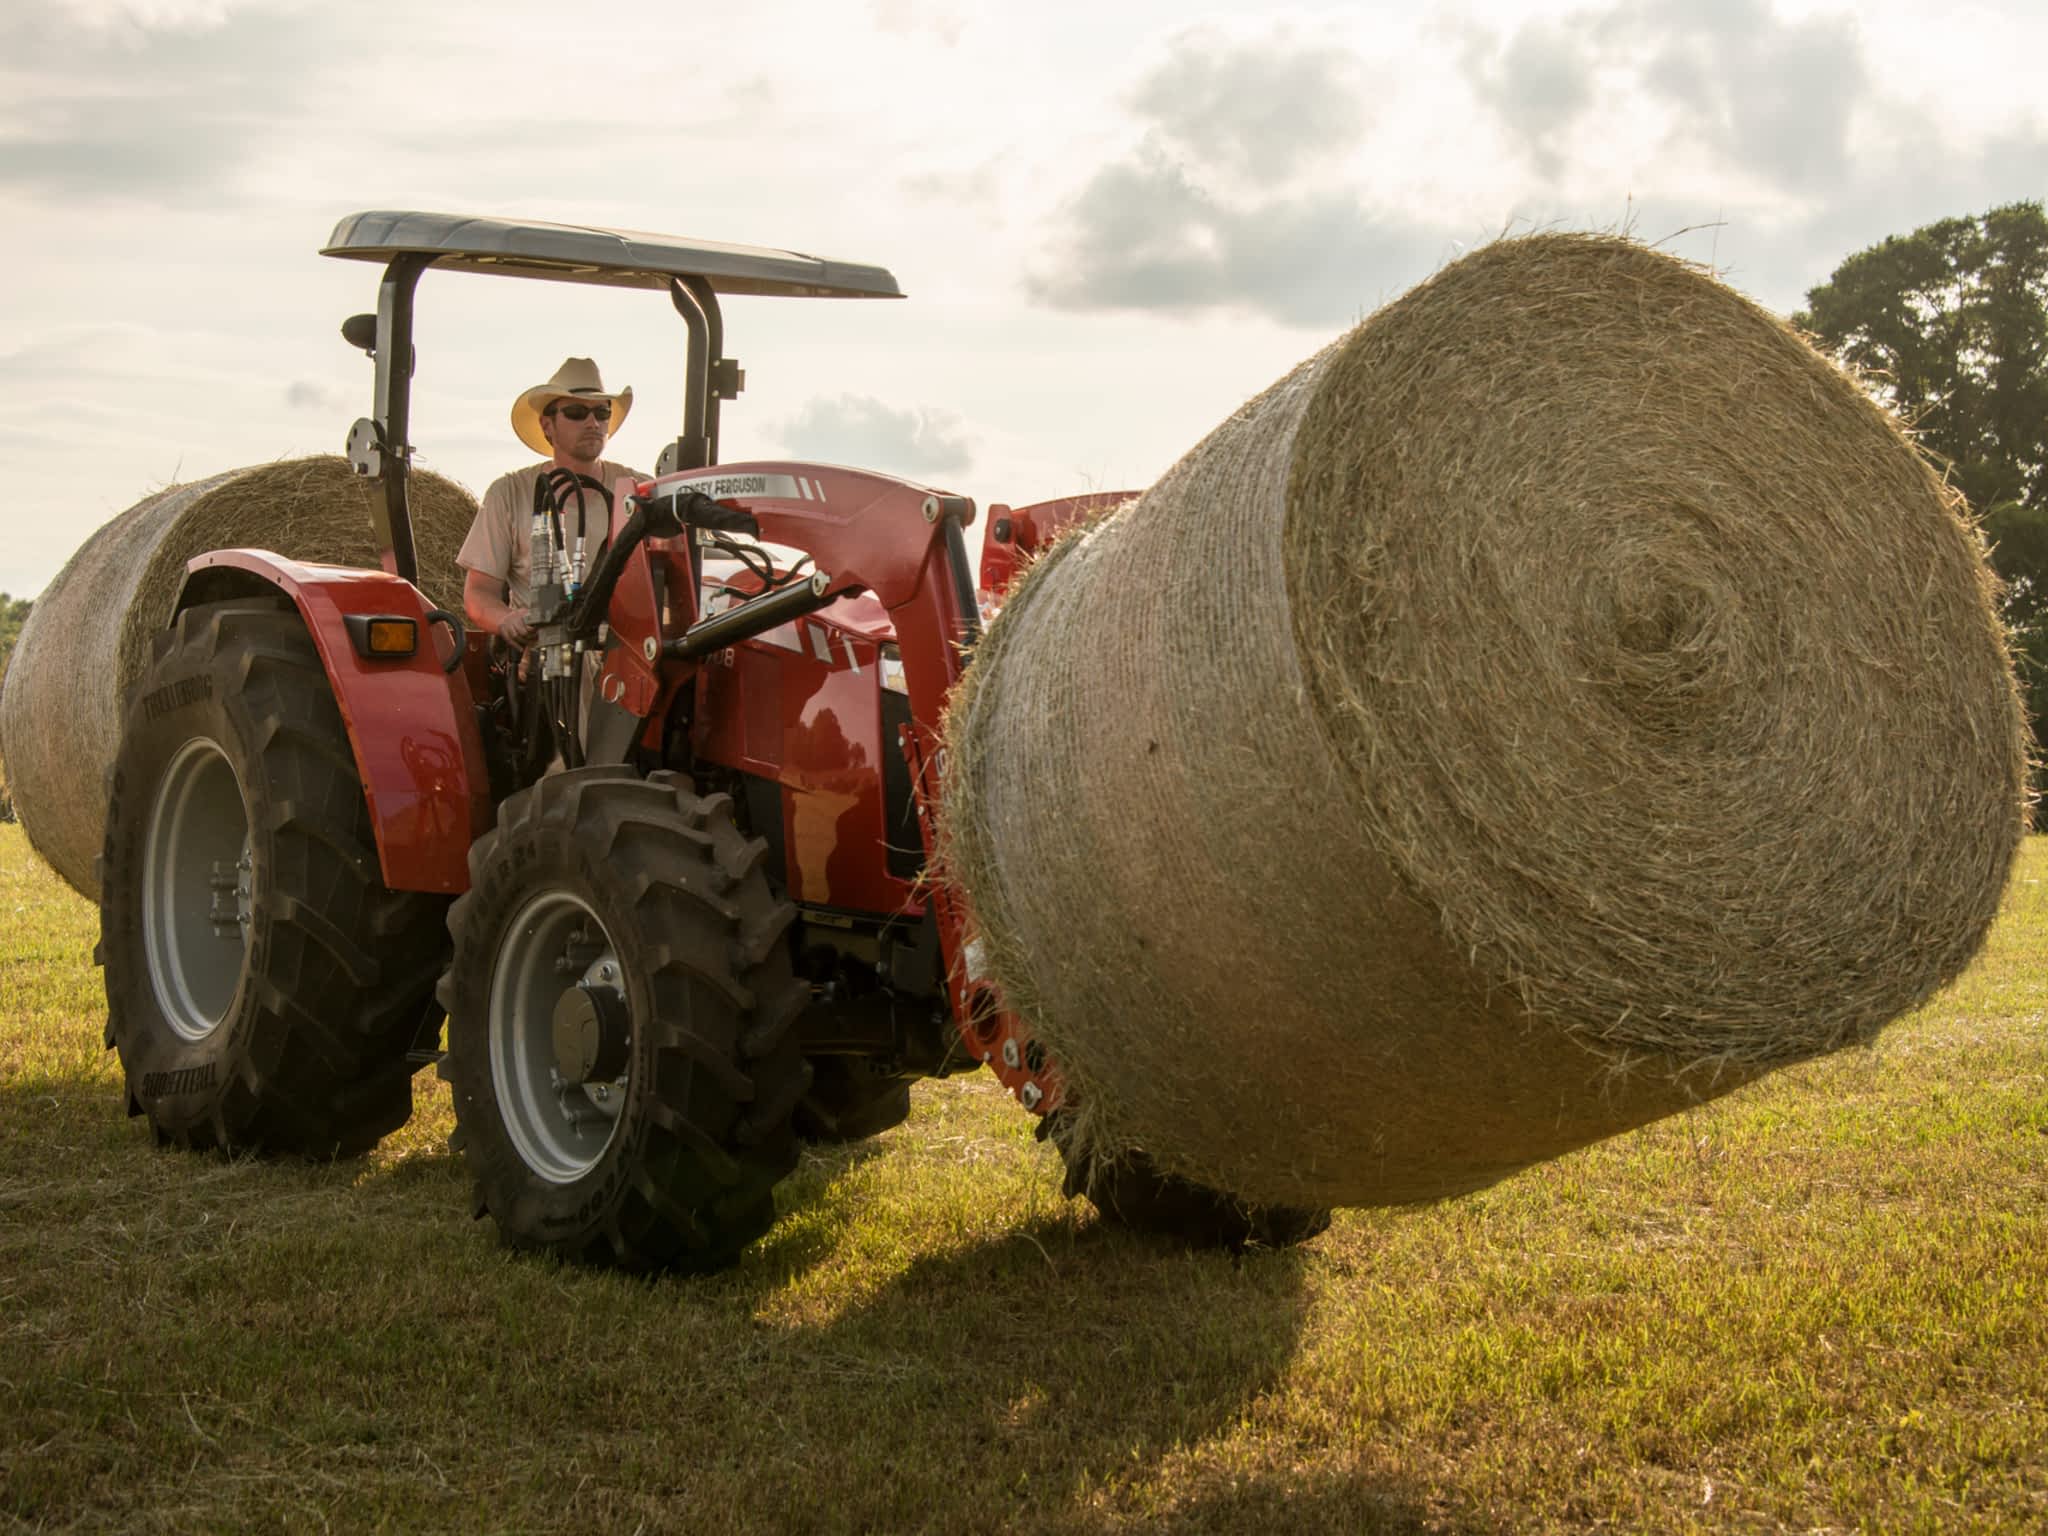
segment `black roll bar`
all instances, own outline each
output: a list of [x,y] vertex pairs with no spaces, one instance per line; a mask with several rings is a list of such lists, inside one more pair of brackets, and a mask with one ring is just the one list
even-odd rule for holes
[[718,461],[720,401],[738,395],[741,377],[735,365],[723,358],[722,314],[715,291],[705,277],[693,276],[671,277],[668,285],[673,306],[684,320],[688,332],[683,429],[675,444],[675,462],[664,467],[663,473],[707,468]]
[[[440,257],[436,251],[406,251],[390,258],[380,283],[373,352],[376,368],[372,416],[354,424],[346,449],[355,472],[379,482],[381,494],[372,497],[370,515],[379,554],[402,579],[418,583],[418,561],[409,510],[408,481],[412,448],[409,442],[410,383],[413,370],[415,293],[421,274]],[[670,276],[669,295],[688,330],[683,431],[657,468],[660,473],[706,468],[718,462],[720,401],[736,398],[744,384],[744,373],[734,361],[723,357],[722,313],[712,284],[705,276]]]
[[375,370],[372,417],[356,422],[347,442],[348,458],[357,473],[379,481],[382,494],[371,497],[370,514],[375,542],[397,576],[417,584],[417,554],[409,513],[408,480],[412,449],[409,441],[410,383],[414,362],[414,297],[420,275],[435,260],[431,254],[403,253],[389,261],[380,284],[373,351]]

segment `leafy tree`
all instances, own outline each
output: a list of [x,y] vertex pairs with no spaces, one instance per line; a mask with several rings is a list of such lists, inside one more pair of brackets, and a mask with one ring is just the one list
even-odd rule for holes
[[32,606],[32,600],[11,598],[5,591],[0,591],[0,678],[4,675],[18,636]]
[[1808,291],[1808,307],[1793,320],[1874,380],[1928,449],[1952,465],[1955,481],[1977,511],[1987,514],[2009,502],[2040,508],[2048,494],[2048,215],[2037,201],[1998,207],[1979,217],[1948,219],[1882,242],[1845,260],[1826,283]]
[[2048,744],[2048,213],[2039,201],[1995,207],[1981,216],[1945,219],[1847,257],[1826,282],[1810,290],[1795,323],[1874,381],[1881,395],[1910,423],[1921,443],[1946,465],[1991,538],[1993,563],[2007,584],[2005,617],[2014,635],[2037,743]]

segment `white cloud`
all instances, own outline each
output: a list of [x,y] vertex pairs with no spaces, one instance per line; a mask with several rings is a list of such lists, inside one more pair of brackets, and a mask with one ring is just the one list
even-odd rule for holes
[[1370,124],[1365,92],[1368,72],[1359,56],[1327,36],[1306,36],[1286,28],[1241,40],[1219,30],[1197,28],[1174,39],[1165,61],[1138,84],[1132,99],[1136,112],[1151,124],[1168,151],[1206,169],[1255,186],[1269,186],[1355,147]]
[[44,8],[55,18],[94,34],[125,35],[164,30],[201,30],[222,25],[231,11],[241,7],[233,0],[45,0]]
[[1413,29],[1274,22],[1262,30],[1199,28],[1175,35],[1127,90],[1127,137],[1073,179],[1045,217],[1024,280],[1029,298],[1071,312],[1241,313],[1309,329],[1338,326],[1490,233],[1534,225],[1631,229],[1649,239],[1683,230],[1681,253],[1718,263],[1764,300],[1788,308],[1851,249],[1911,223],[1995,201],[2048,194],[2048,130],[2009,105],[1991,133],[1902,94],[1895,76],[1878,74],[1865,15],[1831,8],[1784,13],[1769,0],[1607,2],[1542,6],[1510,23],[1468,13]]
[[284,393],[285,404],[296,410],[314,410],[337,413],[345,408],[340,392],[325,384],[303,379],[295,379],[286,386]]
[[964,23],[962,17],[951,7],[926,0],[870,0],[869,9],[876,25],[885,32],[901,36],[912,36],[926,31],[949,47],[960,41]]
[[1130,95],[1143,135],[1130,151],[1096,170],[1047,223],[1052,235],[1025,281],[1029,296],[1062,310],[1154,310],[1178,314],[1234,306],[1289,325],[1328,328],[1359,317],[1394,280],[1427,266],[1448,241],[1444,227],[1373,200],[1343,176],[1343,167],[1369,140],[1374,118],[1362,102],[1370,71],[1361,56],[1329,37],[1282,29],[1245,38],[1206,28],[1182,33]]
[[1133,159],[1102,169],[1061,211],[1062,234],[1051,260],[1026,278],[1029,295],[1056,308],[1150,310],[1185,314],[1212,308],[1244,308],[1288,325],[1327,329],[1361,318],[1401,275],[1425,271],[1449,244],[1449,232],[1414,222],[1395,210],[1373,208],[1348,189],[1315,190],[1269,197],[1232,198],[1201,188],[1177,163],[1142,149]]
[[806,459],[869,467],[906,476],[960,472],[972,463],[972,444],[954,413],[917,407],[894,407],[874,397],[842,394],[811,399],[791,418],[778,426],[777,433],[793,454]]
[[[1521,159],[1534,178],[1514,199],[1513,213],[1530,220],[1613,225],[1627,215],[1637,233],[1650,237],[1692,225],[1684,253],[1719,264],[1729,279],[1772,305],[1790,310],[1846,256],[1863,245],[1936,218],[2048,193],[2048,128],[2009,101],[1987,133],[1981,113],[1955,114],[1914,94],[1893,66],[1898,21],[1879,6],[1787,12],[1764,0],[1726,0],[1708,7],[1682,0],[1579,6],[1498,32],[1467,24],[1458,30],[1460,70],[1501,133],[1501,149]],[[1985,49],[1982,95],[1995,95],[1994,45]]]
[[[115,199],[176,207],[236,193],[248,168],[288,148],[325,80],[348,64],[352,28],[344,18],[293,4],[232,5],[143,0],[120,4],[72,0],[70,10],[53,13],[30,7],[0,21],[0,190],[27,193],[45,204],[65,205],[83,199]],[[290,92],[277,89],[280,79],[294,82]]]
[[1568,180],[1588,169],[1587,136],[1597,136],[1666,162],[1696,153],[1717,176],[1735,175],[1791,195],[1826,186],[1847,169],[1858,113],[1875,104],[1863,35],[1848,13],[1781,17],[1766,0],[1729,0],[1703,7],[1686,0],[1656,0],[1652,3],[1596,6],[1531,21],[1506,34],[1468,28],[1462,52],[1467,76],[1479,98],[1508,128],[1511,141],[1548,180]]

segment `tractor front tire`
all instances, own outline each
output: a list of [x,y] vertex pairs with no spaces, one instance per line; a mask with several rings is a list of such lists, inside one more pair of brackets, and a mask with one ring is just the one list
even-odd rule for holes
[[430,1017],[445,898],[385,888],[350,741],[313,642],[287,599],[202,604],[179,613],[130,698],[112,778],[101,862],[101,946],[108,1006],[107,1044],[120,1053],[132,1113],[146,1114],[159,1140],[197,1148],[290,1152],[323,1158],[361,1154],[411,1115],[409,1048]]
[[1109,1160],[1073,1146],[1064,1111],[1056,1110],[1040,1122],[1039,1137],[1055,1142],[1066,1168],[1064,1193],[1088,1198],[1104,1219],[1135,1230],[1201,1248],[1290,1247],[1309,1240],[1329,1228],[1328,1209],[1250,1204],[1224,1191],[1161,1170],[1143,1152],[1130,1151]]
[[452,1087],[460,1151],[476,1182],[478,1214],[490,1213],[507,1245],[630,1270],[708,1271],[730,1264],[774,1222],[773,1188],[797,1162],[792,1114],[810,1079],[793,1026],[809,995],[794,974],[786,933],[794,909],[771,892],[761,863],[766,845],[739,833],[728,796],[700,797],[676,774],[602,765],[550,775],[503,802],[497,827],[471,848],[471,890],[450,909],[454,953],[440,995],[449,1013],[449,1049],[441,1071]]

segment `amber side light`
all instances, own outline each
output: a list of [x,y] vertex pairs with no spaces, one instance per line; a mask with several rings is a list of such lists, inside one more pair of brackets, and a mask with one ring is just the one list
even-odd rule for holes
[[396,616],[344,615],[344,622],[352,644],[358,655],[366,659],[405,659],[415,654],[418,646],[418,627],[415,620]]

